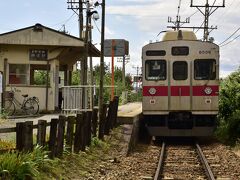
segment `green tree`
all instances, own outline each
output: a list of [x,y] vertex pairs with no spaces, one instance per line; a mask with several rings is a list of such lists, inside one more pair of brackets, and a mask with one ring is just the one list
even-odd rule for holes
[[235,72],[234,72],[221,82],[220,96],[219,105],[219,125],[217,130],[217,134],[218,136],[222,141],[232,145],[234,145],[240,137],[240,68]]

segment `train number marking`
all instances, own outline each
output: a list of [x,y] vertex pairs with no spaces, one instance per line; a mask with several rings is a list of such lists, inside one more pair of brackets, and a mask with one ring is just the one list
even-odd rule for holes
[[211,54],[211,51],[209,50],[201,50],[200,49],[199,54]]

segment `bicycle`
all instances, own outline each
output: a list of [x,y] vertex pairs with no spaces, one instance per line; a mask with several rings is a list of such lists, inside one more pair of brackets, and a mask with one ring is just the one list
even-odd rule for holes
[[38,98],[34,96],[32,97],[28,97],[28,94],[24,94],[22,95],[24,99],[23,100],[21,104],[14,96],[16,90],[16,88],[14,92],[11,87],[11,91],[8,92],[8,97],[5,98],[5,105],[4,103],[5,108],[5,112],[6,112],[8,116],[13,116],[16,112],[16,106],[19,106],[26,114],[30,115],[34,115],[38,113],[39,111],[39,100]]

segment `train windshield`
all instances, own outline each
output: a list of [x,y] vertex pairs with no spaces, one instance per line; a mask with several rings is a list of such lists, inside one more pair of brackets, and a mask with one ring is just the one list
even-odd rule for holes
[[216,77],[216,61],[212,59],[199,59],[194,61],[194,78],[197,80],[214,80]]
[[165,80],[166,78],[166,61],[164,60],[147,60],[145,65],[146,69],[145,67],[146,73],[145,71],[146,76],[146,80]]

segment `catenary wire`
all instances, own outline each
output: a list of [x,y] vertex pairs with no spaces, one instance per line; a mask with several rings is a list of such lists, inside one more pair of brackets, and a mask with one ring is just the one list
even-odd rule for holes
[[221,47],[225,46],[229,44],[235,40],[240,37],[240,33],[239,35],[235,37],[235,38],[228,42],[220,46]]
[[238,29],[233,32],[230,36],[220,43],[219,42],[219,46],[226,42],[227,41],[240,30],[240,26]]

